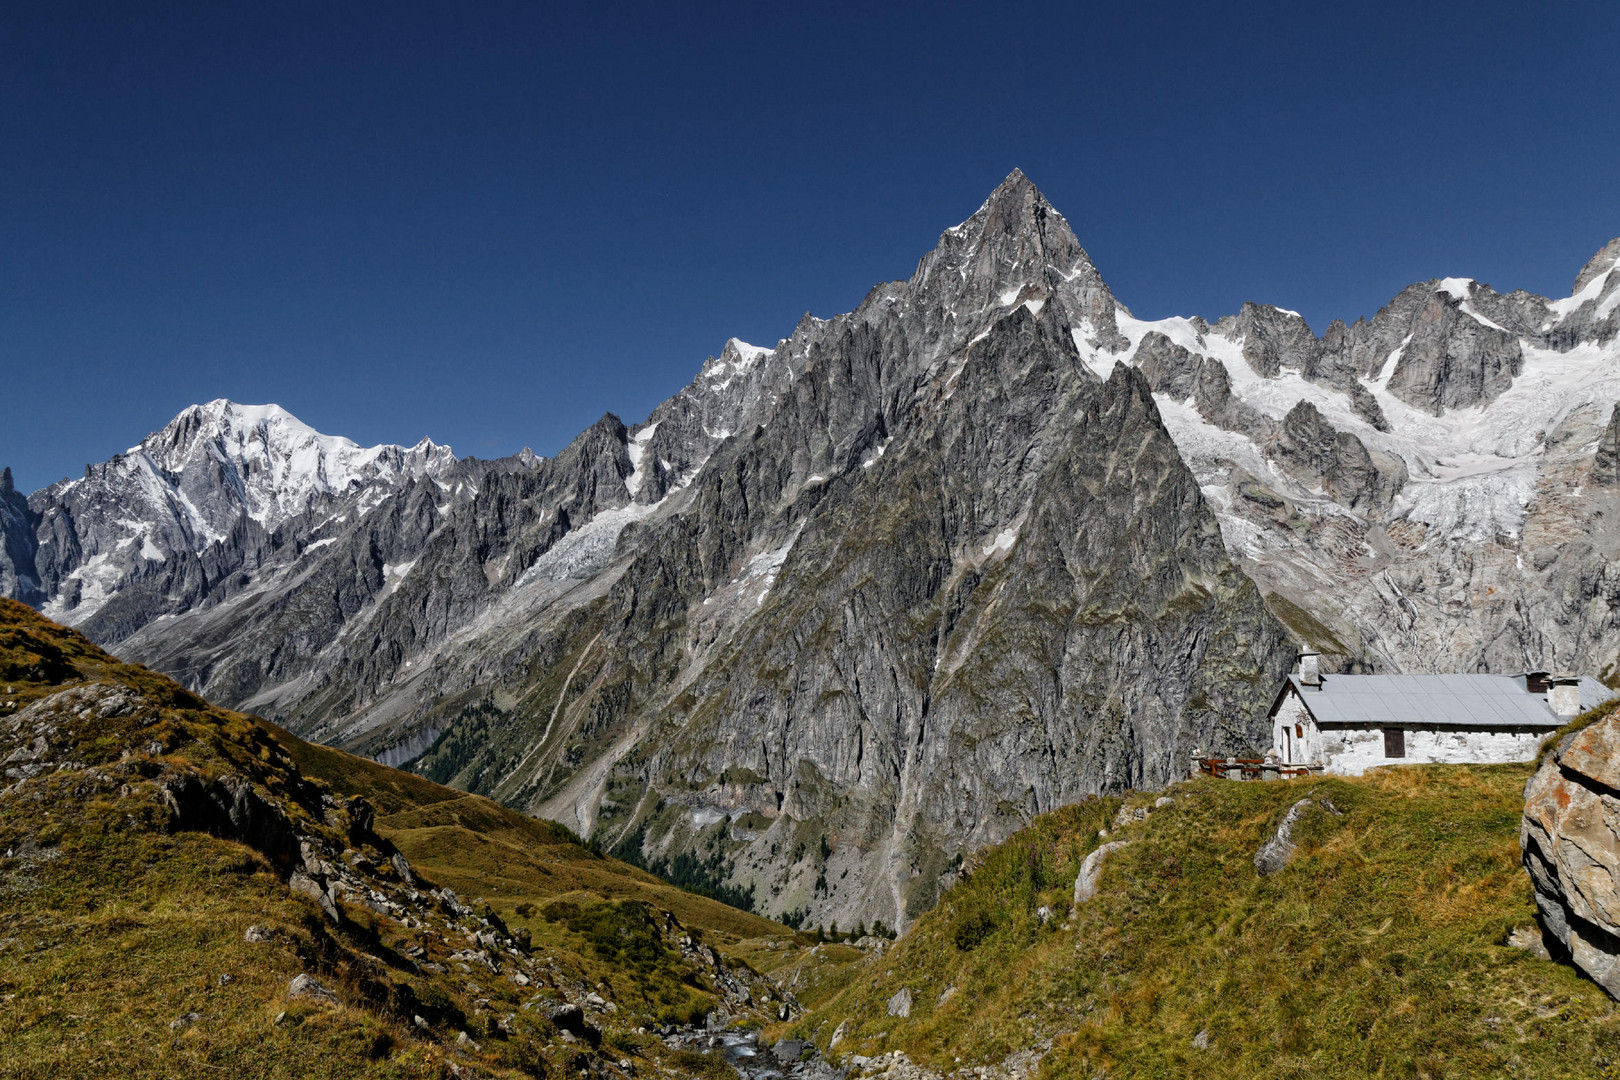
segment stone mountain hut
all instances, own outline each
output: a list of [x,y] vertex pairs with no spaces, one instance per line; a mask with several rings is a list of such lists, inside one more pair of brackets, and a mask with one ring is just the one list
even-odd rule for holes
[[1316,653],[1305,653],[1277,695],[1270,712],[1273,757],[1282,764],[1308,766],[1339,775],[1359,775],[1372,766],[1407,763],[1502,763],[1534,760],[1544,739],[1575,716],[1617,695],[1594,677],[1536,672],[1522,674],[1346,675],[1321,673]]

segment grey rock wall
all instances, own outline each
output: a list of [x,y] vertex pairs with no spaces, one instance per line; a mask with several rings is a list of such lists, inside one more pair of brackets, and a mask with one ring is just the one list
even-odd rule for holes
[[1377,460],[1354,434],[1336,430],[1309,401],[1300,401],[1287,414],[1266,451],[1294,476],[1311,485],[1320,485],[1335,502],[1354,510],[1387,508],[1407,479],[1406,469],[1399,458],[1380,454]]
[[1616,407],[1611,413],[1609,421],[1599,440],[1590,475],[1590,482],[1595,486],[1610,487],[1620,484],[1620,407]]
[[35,563],[35,554],[38,542],[35,531],[36,525],[24,496],[16,491],[10,467],[0,468],[0,594],[36,605],[44,600]]

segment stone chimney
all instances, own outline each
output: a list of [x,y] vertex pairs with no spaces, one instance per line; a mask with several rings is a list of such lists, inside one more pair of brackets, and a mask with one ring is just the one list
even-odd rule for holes
[[1305,686],[1320,689],[1321,685],[1321,678],[1318,653],[1310,651],[1302,651],[1298,656],[1298,674],[1300,683]]
[[1550,677],[1551,686],[1548,695],[1548,701],[1555,714],[1562,718],[1572,718],[1581,712],[1578,676],[1568,673],[1561,673]]

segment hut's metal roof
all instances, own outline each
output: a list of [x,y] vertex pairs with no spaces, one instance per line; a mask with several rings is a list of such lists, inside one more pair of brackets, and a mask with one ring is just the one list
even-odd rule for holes
[[[1566,721],[1553,712],[1544,696],[1527,692],[1522,679],[1501,675],[1477,674],[1405,675],[1349,675],[1323,674],[1321,688],[1303,686],[1296,674],[1288,678],[1318,724],[1364,726],[1413,725],[1476,728],[1528,727],[1557,728]],[[1580,684],[1582,709],[1593,707],[1615,694],[1596,680],[1583,676]]]
[[1616,691],[1612,690],[1596,678],[1588,676],[1581,676],[1579,680],[1580,707],[1583,712],[1596,707],[1616,696]]

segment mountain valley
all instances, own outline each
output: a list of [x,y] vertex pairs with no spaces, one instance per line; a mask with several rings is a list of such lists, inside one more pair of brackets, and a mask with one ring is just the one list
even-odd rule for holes
[[[166,678],[116,659],[16,602],[0,601],[0,1011],[7,1035],[0,1076],[245,1074],[270,1077],[689,1077],[752,1080],[1023,1080],[1111,1075],[1603,1075],[1614,1067],[1620,1019],[1602,986],[1549,956],[1519,849],[1523,791],[1534,765],[1396,767],[1357,777],[1253,784],[1206,778],[1063,806],[965,861],[946,895],[899,940],[827,941],[689,893],[587,848],[560,827],[211,706]],[[1571,752],[1580,733],[1613,732],[1614,702],[1570,725],[1558,745]]]
[[1063,217],[1016,171],[970,219],[946,231],[909,280],[876,286],[856,311],[825,320],[807,316],[772,349],[734,341],[639,426],[606,415],[553,458],[460,459],[432,442],[367,449],[311,430],[280,409],[218,401],[194,407],[126,454],[26,497],[0,478],[0,590],[229,707],[260,713],[291,732],[563,824],[618,856],[805,925],[910,924],[930,910],[976,852],[1066,804],[1180,780],[1192,752],[1244,753],[1266,742],[1264,712],[1298,645],[1316,648],[1343,671],[1582,669],[1610,675],[1620,650],[1615,521],[1620,515],[1620,240],[1603,247],[1559,301],[1452,277],[1410,286],[1372,318],[1314,333],[1296,313],[1255,303],[1226,318],[1138,320],[1113,295]]
[[0,604],[0,1007],[5,1034],[0,1076],[208,1076],[207,1070],[262,1076],[547,1076],[569,1071],[622,1079],[643,1070],[682,1076],[714,1074],[719,1058],[669,1047],[649,1032],[783,1021],[798,1007],[748,965],[721,953],[746,941],[797,950],[788,928],[681,890],[585,848],[565,830],[428,781],[297,739],[255,718],[214,708],[161,675],[119,661],[12,600]]

